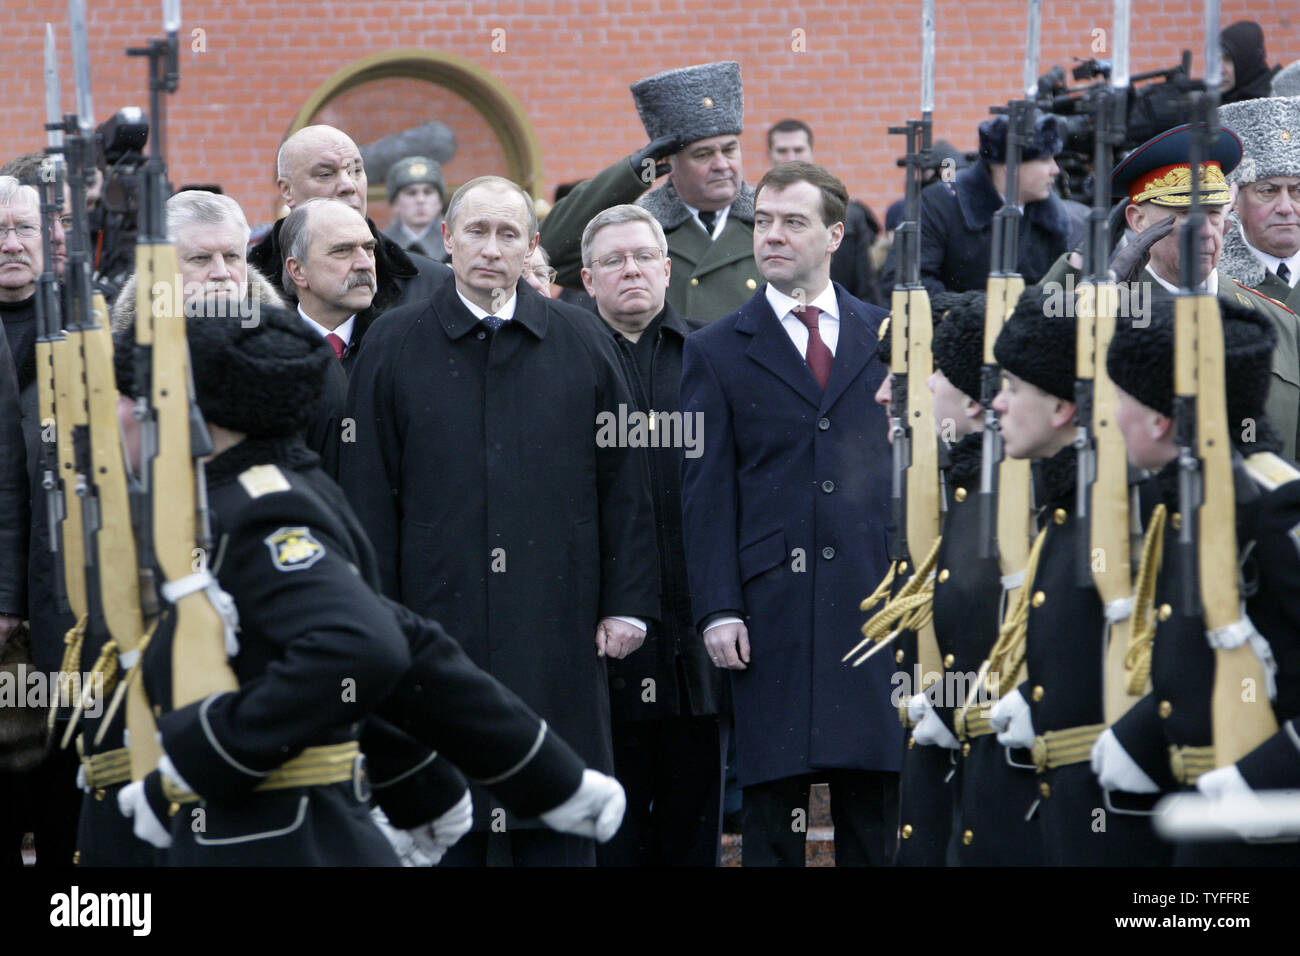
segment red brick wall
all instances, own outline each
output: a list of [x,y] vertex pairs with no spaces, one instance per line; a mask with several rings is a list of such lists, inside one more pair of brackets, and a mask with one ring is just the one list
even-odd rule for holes
[[[765,166],[764,129],[787,114],[801,117],[816,129],[816,157],[844,178],[852,193],[880,210],[899,193],[902,178],[892,163],[900,148],[884,129],[917,113],[919,96],[919,0],[594,0],[518,0],[512,3],[442,2],[228,2],[185,0],[181,91],[171,99],[169,157],[173,182],[221,182],[257,222],[274,213],[274,152],[308,95],[336,71],[361,56],[415,45],[457,54],[491,72],[524,106],[541,146],[547,195],[561,181],[588,175],[645,142],[627,88],[634,80],[663,69],[723,58],[739,59],[746,88],[745,177],[754,183]],[[969,149],[988,106],[1016,94],[1023,55],[1024,4],[1007,0],[938,0],[935,135]],[[44,19],[54,17],[64,78],[65,108],[72,106],[71,68],[63,3],[6,0],[0,14],[0,55],[6,65],[5,157],[42,145],[41,52]],[[125,104],[147,105],[143,63],[123,56],[124,47],[159,32],[158,0],[89,0],[91,57],[97,122]],[[1162,0],[1134,0],[1132,70],[1138,72],[1175,64],[1182,47],[1194,50],[1194,72],[1201,72],[1200,13],[1174,11]],[[1045,0],[1042,68],[1090,55],[1094,27],[1110,30],[1110,2]],[[463,119],[465,107],[421,97],[411,103],[411,123],[426,121],[432,108],[453,121],[462,145],[448,177],[458,181],[502,167],[501,155],[481,118]],[[1224,0],[1222,24],[1252,18],[1264,27],[1271,62],[1300,59],[1300,18],[1293,0]],[[364,98],[358,105],[367,119],[349,132],[363,142],[371,130],[387,131],[394,103]],[[206,52],[190,51],[190,30],[203,29]],[[493,51],[493,30],[504,29],[505,50]],[[799,29],[807,52],[792,50]]]

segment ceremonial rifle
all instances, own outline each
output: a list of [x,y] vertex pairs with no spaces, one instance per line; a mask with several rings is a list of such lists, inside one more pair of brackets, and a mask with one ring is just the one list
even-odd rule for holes
[[[81,565],[79,528],[71,555],[61,543],[65,499],[58,457],[58,429],[56,421],[54,357],[55,343],[63,341],[59,283],[54,262],[53,232],[61,216],[64,176],[61,96],[53,26],[47,23],[44,50],[44,77],[46,102],[47,158],[42,164],[39,185],[42,225],[43,270],[37,281],[35,302],[37,335],[35,347],[41,441],[40,448],[40,480],[46,504],[46,520],[54,579],[54,592],[58,601],[69,607],[75,592],[77,617],[84,613],[84,585],[79,580]],[[64,568],[64,554],[74,568]]]
[[[109,683],[117,673],[132,666],[144,629],[139,596],[135,546],[132,531],[126,467],[118,420],[111,331],[104,297],[92,289],[93,270],[86,193],[93,178],[94,122],[90,83],[84,0],[70,0],[69,8],[76,89],[76,113],[65,118],[65,144],[72,223],[66,233],[68,254],[65,270],[67,333],[72,368],[85,386],[78,391],[82,404],[73,408],[72,439],[76,485],[82,519],[87,607],[87,638],[101,651],[93,669]],[[71,740],[81,710],[92,702],[95,686],[84,688],[81,705],[75,710],[63,738],[63,747]],[[135,726],[137,736],[153,740],[152,718]]]
[[1028,0],[1027,40],[1023,79],[1024,97],[1010,103],[1006,147],[1005,201],[993,219],[991,268],[987,284],[983,366],[981,376],[981,402],[985,406],[979,505],[979,557],[999,559],[1007,608],[1015,591],[1019,589],[1029,556],[1031,489],[1029,461],[1005,459],[998,412],[991,406],[1000,389],[1001,375],[993,350],[1000,330],[1012,312],[1024,288],[1024,279],[1017,273],[1020,214],[1018,206],[1018,177],[1023,147],[1034,139],[1041,0]]
[[1074,444],[1077,454],[1076,512],[1080,529],[1076,567],[1080,587],[1095,587],[1106,609],[1103,675],[1105,723],[1112,724],[1142,696],[1146,682],[1145,667],[1134,689],[1126,663],[1132,628],[1132,575],[1130,545],[1131,498],[1126,449],[1116,421],[1118,396],[1106,372],[1106,356],[1116,323],[1118,289],[1109,268],[1109,183],[1114,150],[1123,144],[1129,78],[1128,51],[1130,0],[1114,0],[1113,61],[1110,83],[1096,92],[1089,106],[1094,114],[1094,193],[1084,254],[1085,277],[1077,289],[1076,434]]
[[[228,661],[228,648],[233,646],[233,625],[227,622],[223,598],[206,566],[211,544],[202,460],[212,453],[212,443],[195,398],[183,310],[178,313],[180,275],[175,250],[167,235],[165,203],[170,193],[165,166],[165,96],[178,89],[179,0],[163,0],[164,38],[150,39],[145,47],[127,49],[128,55],[148,58],[151,127],[150,154],[143,168],[136,261],[137,295],[135,370],[138,397],[135,412],[141,432],[141,471],[136,512],[140,563],[147,581],[156,568],[163,582],[158,590],[174,608],[171,671],[171,707],[180,707],[213,694],[239,687]],[[132,733],[132,779],[137,779],[156,765],[157,750],[151,735],[152,753],[137,753],[137,736]],[[142,690],[136,702],[148,708]],[[128,726],[132,713],[128,698]]]
[[1201,167],[1217,134],[1217,105],[1220,62],[1218,0],[1206,0],[1205,83],[1189,86],[1191,207],[1180,233],[1180,290],[1175,303],[1175,414],[1178,454],[1180,523],[1177,544],[1183,578],[1178,582],[1184,614],[1202,615],[1217,662],[1211,703],[1215,767],[1234,763],[1278,730],[1267,694],[1244,700],[1247,685],[1261,691],[1266,685],[1262,666],[1250,642],[1254,627],[1242,613],[1238,578],[1233,449],[1227,412],[1223,330],[1217,297],[1205,290],[1199,268],[1201,235],[1206,223],[1201,194]]
[[[71,426],[73,390],[81,387],[73,371],[73,354],[63,330],[61,292],[54,259],[53,233],[63,212],[64,164],[62,155],[64,122],[53,27],[46,23],[44,57],[47,145],[41,168],[39,189],[42,229],[43,268],[35,289],[36,329],[35,355],[40,435],[40,480],[46,507],[46,524],[56,606],[72,613],[74,624],[67,634],[60,670],[66,677],[60,687],[79,687],[81,648],[87,621],[86,593],[81,509],[66,510],[67,490],[75,485]],[[48,722],[52,732],[61,710],[60,699],[52,701]]]
[[[905,214],[897,232],[902,266],[891,300],[891,423],[892,457],[891,509],[894,533],[890,544],[891,575],[912,574],[908,595],[924,590],[928,571],[914,560],[917,555],[930,555],[938,545],[940,515],[938,451],[928,380],[932,371],[932,318],[928,293],[920,280],[920,193],[924,171],[930,157],[934,86],[933,76],[935,27],[933,0],[922,0],[922,42],[921,119],[888,130],[907,139]],[[889,638],[916,625],[918,664],[922,675],[940,672],[940,655],[932,624],[924,614],[914,619],[910,614],[889,634]],[[889,641],[883,634],[874,647],[854,664],[859,665]],[[845,660],[854,655],[866,640],[850,651]]]

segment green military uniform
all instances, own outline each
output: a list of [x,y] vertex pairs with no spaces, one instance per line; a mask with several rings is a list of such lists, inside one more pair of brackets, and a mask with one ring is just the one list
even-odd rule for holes
[[582,288],[580,242],[583,229],[592,217],[613,205],[635,202],[652,213],[664,228],[673,270],[666,300],[681,314],[712,322],[739,309],[762,283],[753,256],[753,189],[745,184],[730,208],[724,228],[718,238],[711,240],[669,183],[642,196],[646,185],[623,158],[593,179],[577,187],[552,210],[541,227],[541,241],[558,273],[556,282],[569,288]]
[[[671,179],[661,189],[645,192],[652,179],[626,159],[621,159],[593,179],[577,187],[554,207],[541,227],[541,241],[563,286],[581,290],[581,235],[592,217],[611,206],[635,202],[653,215],[665,231],[672,270],[666,301],[680,314],[709,323],[739,310],[762,283],[753,256],[754,191],[742,182],[719,235],[712,239],[677,193]],[[673,141],[682,146],[719,136],[739,135],[742,130],[743,95],[738,64],[729,61],[674,69],[639,81],[630,87],[634,102],[652,144]]]

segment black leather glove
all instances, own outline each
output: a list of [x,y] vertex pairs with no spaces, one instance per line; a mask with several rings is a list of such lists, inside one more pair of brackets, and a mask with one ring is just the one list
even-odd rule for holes
[[676,137],[666,136],[654,140],[637,152],[628,157],[628,161],[634,173],[644,182],[647,187],[653,184],[655,180],[669,173],[670,168],[665,161],[668,157],[680,151],[681,145]]
[[1129,283],[1137,280],[1148,262],[1151,246],[1171,233],[1174,227],[1175,217],[1171,215],[1138,233],[1125,245],[1113,254],[1110,263],[1110,269],[1114,272],[1117,283]]

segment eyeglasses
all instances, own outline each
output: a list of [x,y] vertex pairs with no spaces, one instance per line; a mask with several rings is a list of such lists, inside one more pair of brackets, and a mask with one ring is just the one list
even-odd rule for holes
[[627,253],[613,253],[594,260],[593,264],[605,272],[615,272],[621,270],[629,257],[634,260],[638,268],[645,269],[650,267],[662,259],[664,255],[663,251],[657,248],[644,248]]
[[537,279],[545,284],[549,284],[553,282],[558,274],[556,269],[552,267],[543,265],[526,270]]
[[0,226],[0,241],[4,240],[10,231],[14,232],[19,239],[32,239],[40,236],[40,226],[25,223],[21,224],[8,226]]

